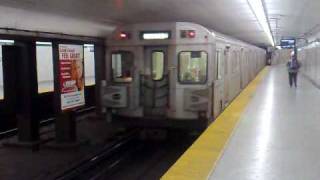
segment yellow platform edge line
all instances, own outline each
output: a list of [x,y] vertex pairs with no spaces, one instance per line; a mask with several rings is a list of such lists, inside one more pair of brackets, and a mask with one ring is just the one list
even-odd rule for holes
[[214,170],[218,161],[223,154],[224,150],[228,143],[242,115],[245,111],[247,106],[255,93],[257,88],[266,75],[269,71],[269,67],[265,67],[262,71],[260,71],[254,80],[250,82],[248,86],[242,91],[222,113],[204,132],[192,145],[178,160],[162,177],[161,180],[203,180],[208,179],[211,174]]

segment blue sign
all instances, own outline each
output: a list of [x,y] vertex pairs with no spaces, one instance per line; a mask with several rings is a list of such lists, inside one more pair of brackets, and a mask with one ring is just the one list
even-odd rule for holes
[[291,49],[295,48],[296,42],[296,40],[294,39],[283,39],[280,41],[280,45],[282,48]]

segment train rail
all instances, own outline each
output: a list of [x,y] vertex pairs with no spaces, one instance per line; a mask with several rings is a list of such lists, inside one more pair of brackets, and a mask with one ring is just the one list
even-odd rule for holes
[[59,180],[72,180],[76,179],[78,180],[85,179],[96,180],[101,178],[114,171],[128,158],[135,152],[139,149],[143,147],[143,144],[138,139],[139,135],[139,131],[133,130],[114,141],[114,142],[110,143],[93,155],[83,160],[71,168],[65,171],[59,175],[54,179]]

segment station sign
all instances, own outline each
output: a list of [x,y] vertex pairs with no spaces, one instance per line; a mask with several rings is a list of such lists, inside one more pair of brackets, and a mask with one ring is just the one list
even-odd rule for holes
[[85,105],[84,88],[84,54],[82,45],[64,44],[59,44],[59,72],[60,72],[59,76],[60,86],[61,106],[61,110],[65,111],[70,110],[74,108],[80,107]]
[[296,44],[296,40],[294,39],[281,39],[280,44],[281,48],[287,49],[291,49],[295,48]]

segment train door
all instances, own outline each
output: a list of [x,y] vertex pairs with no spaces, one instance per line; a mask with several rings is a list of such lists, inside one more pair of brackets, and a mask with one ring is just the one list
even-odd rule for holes
[[224,52],[225,56],[224,77],[224,105],[226,106],[228,104],[229,98],[229,68],[230,62],[229,64],[230,58],[230,51],[227,49],[226,48]]
[[216,117],[221,113],[224,108],[224,81],[225,77],[224,72],[224,67],[225,61],[223,50],[218,47],[217,48],[216,52],[215,67],[215,77],[214,90],[213,103],[213,107],[214,111],[213,112],[213,116]]
[[244,55],[243,48],[240,52],[239,59],[240,57],[239,61],[240,71],[240,89],[243,89],[244,87],[244,80],[245,82],[244,73],[244,68],[245,70],[244,66],[245,62],[244,64]]
[[253,65],[254,61],[254,51],[252,51],[250,52],[249,61],[249,65],[250,69],[249,67],[250,71],[250,80],[253,80],[254,76],[254,69]]
[[311,78],[312,76],[315,80],[316,76],[317,67],[316,66],[317,62],[316,64],[317,60],[316,47],[313,48],[313,54],[312,52],[313,55],[312,62],[313,60],[312,65],[313,69],[312,71],[312,75]]
[[250,73],[249,58],[249,54],[251,53],[247,52],[246,53],[245,57],[246,61],[246,73],[245,71],[246,75],[246,85],[248,85],[250,81]]
[[249,80],[247,79],[249,79],[248,76],[248,52],[245,52],[244,55],[244,75],[245,79],[244,86],[247,86]]
[[228,70],[229,70],[229,75],[228,73],[229,78],[228,87],[229,94],[228,95],[229,101],[233,100],[233,99],[237,94],[238,90],[240,87],[240,82],[239,65],[239,55],[238,51],[234,50],[232,50],[229,55],[229,64],[230,66]]
[[157,47],[145,47],[144,54],[144,70],[142,86],[142,95],[144,111],[144,116],[166,116],[167,104],[168,106],[169,86],[168,68],[167,51],[168,53],[167,47],[161,46]]
[[[316,61],[317,65],[316,64],[317,71],[317,75],[316,79],[318,79],[319,81],[320,77],[320,73],[319,68],[320,70],[320,65],[318,61]],[[317,55],[316,58],[319,59],[320,55],[320,49],[318,46],[316,50]],[[298,58],[298,62],[299,60],[301,64],[302,59]],[[297,54],[299,55],[301,51]]]

